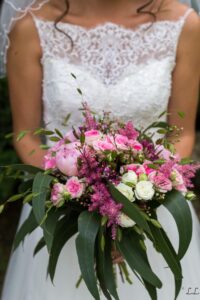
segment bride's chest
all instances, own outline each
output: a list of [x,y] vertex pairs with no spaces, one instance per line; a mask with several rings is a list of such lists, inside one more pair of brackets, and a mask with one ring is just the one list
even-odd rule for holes
[[175,22],[164,21],[153,24],[143,24],[136,30],[127,29],[115,24],[107,23],[90,30],[68,24],[60,23],[60,30],[67,34],[64,34],[56,30],[51,22],[46,22],[36,19],[36,23],[39,32],[43,53],[42,62],[44,75],[43,84],[44,121],[52,127],[59,127],[66,115],[72,112],[71,123],[80,123],[80,114],[81,101],[85,99],[95,111],[108,110],[122,119],[133,119],[136,126],[146,126],[166,109],[171,92],[172,78],[172,72],[176,63],[176,54],[177,42],[184,22],[183,18]]

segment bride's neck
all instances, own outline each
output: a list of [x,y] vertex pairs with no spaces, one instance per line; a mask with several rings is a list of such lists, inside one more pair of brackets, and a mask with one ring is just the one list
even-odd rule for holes
[[[160,0],[68,0],[68,1],[70,5],[70,11],[73,15],[96,16],[102,17],[111,16],[118,16],[118,15],[126,17],[128,15],[136,13],[138,7],[140,7],[146,3],[150,3],[150,4],[147,9],[151,9],[155,3]],[[67,5],[65,0],[61,0],[63,8]]]

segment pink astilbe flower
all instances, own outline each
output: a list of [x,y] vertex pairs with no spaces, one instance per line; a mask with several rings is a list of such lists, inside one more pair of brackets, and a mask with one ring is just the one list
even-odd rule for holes
[[122,204],[117,204],[112,198],[105,184],[103,183],[98,183],[93,186],[93,190],[94,192],[91,197],[91,203],[89,206],[89,211],[93,211],[98,210],[99,213],[103,216],[104,216],[108,217],[108,221],[107,225],[108,227],[112,226],[112,238],[115,239],[115,232],[114,228],[119,221],[119,217],[120,211],[122,207]]
[[143,150],[145,154],[146,158],[152,160],[152,161],[158,159],[159,157],[157,153],[156,152],[155,146],[154,145],[151,141],[147,140],[142,140],[141,143],[143,147]]
[[85,123],[84,121],[85,125],[85,126],[87,130],[94,130],[98,129],[98,125],[94,117],[91,113],[90,109],[87,103],[88,102],[84,102],[82,103],[84,111]]
[[125,136],[129,139],[130,139],[134,140],[138,138],[139,134],[139,132],[135,129],[133,124],[132,121],[128,121],[125,125],[125,127],[120,129],[119,132],[120,134]]

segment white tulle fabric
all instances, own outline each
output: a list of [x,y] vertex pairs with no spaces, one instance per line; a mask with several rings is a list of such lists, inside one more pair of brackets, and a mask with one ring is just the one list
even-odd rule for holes
[[[79,125],[81,113],[79,110],[82,99],[76,88],[82,89],[83,97],[95,111],[110,110],[114,115],[126,120],[131,119],[137,127],[144,127],[156,119],[159,114],[166,110],[171,93],[172,79],[172,73],[176,64],[176,51],[180,35],[186,20],[192,9],[187,9],[184,15],[174,21],[158,21],[152,25],[149,23],[141,25],[133,30],[111,23],[106,23],[91,29],[86,29],[80,26],[63,23],[59,24],[60,28],[73,39],[73,49],[69,39],[62,33],[55,30],[53,23],[33,16],[40,40],[43,53],[41,61],[43,68],[43,113],[44,121],[48,128],[58,128],[63,132],[67,129],[61,124],[68,113],[72,113],[69,125]],[[78,290],[74,286],[80,274],[75,249],[75,237],[63,248],[57,268],[54,286],[46,275],[46,271],[48,260],[48,252],[44,249],[33,259],[33,249],[41,237],[41,231],[36,229],[25,241],[24,246],[19,248],[11,257],[3,292],[2,300],[88,300],[92,298],[83,282]],[[190,206],[193,218],[193,235],[190,247],[182,261],[183,273],[184,278],[179,300],[199,299],[194,295],[188,295],[189,292],[200,291],[200,231],[199,222],[191,204]],[[174,284],[173,277],[163,258],[155,251],[150,241],[147,240],[148,254],[152,267],[164,284],[163,288],[158,291],[158,300],[174,300]],[[120,300],[130,300],[134,299],[149,300],[149,296],[137,278],[132,275],[134,285],[122,284],[117,271]],[[173,243],[174,247],[178,249],[178,235],[175,223],[170,214],[161,206],[158,210],[158,215],[160,220]],[[29,206],[24,206],[20,222],[22,223],[29,213]],[[76,76],[76,81],[72,75]],[[101,299],[105,299],[102,295]]]

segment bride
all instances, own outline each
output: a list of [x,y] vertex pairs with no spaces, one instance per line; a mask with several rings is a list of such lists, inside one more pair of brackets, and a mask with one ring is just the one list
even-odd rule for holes
[[[199,91],[200,67],[200,20],[198,14],[191,8],[174,0],[62,0],[20,1],[23,9],[17,11],[17,0],[5,0],[2,13],[2,27],[1,40],[8,78],[14,129],[16,135],[23,130],[33,130],[40,126],[42,120],[49,129],[59,128],[62,132],[67,129],[62,125],[67,114],[71,113],[70,125],[80,123],[80,105],[82,100],[76,89],[81,88],[83,95],[93,110],[99,111],[104,109],[123,119],[132,119],[137,127],[145,127],[157,118],[162,111],[169,110],[168,122],[184,128],[176,148],[182,157],[191,155],[195,137],[195,120]],[[2,300],[88,300],[92,299],[83,281],[77,290],[75,286],[80,274],[75,251],[75,237],[65,246],[61,254],[57,268],[54,285],[46,275],[48,256],[45,248],[33,258],[33,251],[42,234],[38,228],[25,240],[24,245],[12,253],[3,289]],[[183,276],[183,283],[178,300],[199,299],[200,291],[200,231],[199,222],[193,208],[190,203],[193,220],[193,236],[188,252],[182,260]],[[173,277],[164,260],[154,249],[151,243],[147,241],[148,254],[153,269],[163,283],[162,289],[158,291],[158,300],[174,300],[174,286]],[[22,161],[27,164],[41,166],[44,151],[39,146],[41,141],[29,132],[24,139],[14,145]],[[117,271],[120,300],[148,300],[149,296],[138,279],[132,274],[133,285],[122,284]],[[159,208],[158,217],[177,250],[178,244],[178,235],[176,226],[172,218],[164,208]],[[29,207],[23,206],[20,224],[27,218]],[[185,118],[181,119],[177,116],[179,111],[185,112]],[[7,43],[7,32],[9,34],[10,48]],[[10,23],[5,18],[6,12],[9,20],[13,17]],[[195,9],[199,4],[194,1]],[[113,262],[118,263],[120,257]],[[76,81],[72,75],[76,75]]]

